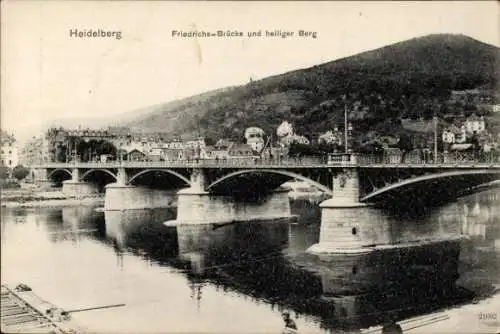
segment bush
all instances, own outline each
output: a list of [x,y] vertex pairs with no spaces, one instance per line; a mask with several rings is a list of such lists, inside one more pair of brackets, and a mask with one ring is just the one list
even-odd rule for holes
[[20,181],[21,180],[25,179],[28,175],[29,173],[29,169],[21,165],[17,165],[19,166],[14,167],[13,172],[13,177]]
[[10,168],[9,168],[5,166],[0,166],[0,180],[4,180],[9,178],[10,176]]

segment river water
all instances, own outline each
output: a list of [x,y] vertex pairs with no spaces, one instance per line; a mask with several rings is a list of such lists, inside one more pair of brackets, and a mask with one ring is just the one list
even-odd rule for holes
[[[500,190],[491,190],[460,199],[456,202],[437,209],[414,212],[410,214],[392,213],[391,224],[398,226],[394,233],[401,235],[443,236],[443,241],[427,246],[397,249],[361,256],[317,256],[306,253],[306,249],[319,240],[319,209],[304,202],[293,203],[292,211],[299,216],[297,221],[273,221],[237,223],[225,226],[203,225],[168,227],[162,223],[176,217],[175,209],[99,212],[91,207],[37,208],[3,209],[1,219],[1,255],[2,283],[25,283],[43,298],[67,310],[113,304],[126,304],[121,307],[74,313],[73,317],[92,332],[113,333],[202,333],[280,333],[284,327],[281,312],[289,311],[301,333],[319,333],[353,331],[380,323],[391,317],[397,320],[441,309],[489,295],[500,284]],[[449,236],[462,236],[459,242]]]

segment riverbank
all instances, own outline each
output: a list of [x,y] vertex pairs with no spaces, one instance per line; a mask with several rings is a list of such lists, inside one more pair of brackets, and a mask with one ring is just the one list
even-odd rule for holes
[[62,193],[59,189],[48,191],[34,188],[36,189],[2,189],[0,199],[1,207],[13,208],[20,207],[26,208],[27,207],[55,207],[81,205],[97,205],[104,204],[104,198],[103,194],[99,194],[87,195],[79,197],[69,197]]

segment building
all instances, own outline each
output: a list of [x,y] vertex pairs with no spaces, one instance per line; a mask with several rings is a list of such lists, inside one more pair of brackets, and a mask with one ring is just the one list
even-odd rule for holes
[[165,148],[163,149],[162,150],[162,155],[165,161],[177,161],[182,159],[183,157],[183,150],[178,148]]
[[254,151],[259,152],[264,148],[265,143],[264,136],[264,132],[261,128],[255,127],[251,127],[246,129],[245,134],[246,144],[250,145]]
[[143,161],[147,160],[147,155],[143,152],[137,149],[133,149],[132,151],[128,152],[125,158],[125,160],[132,161]]
[[485,131],[485,121],[484,116],[480,116],[480,117],[475,114],[472,115],[466,119],[465,124],[465,128],[468,134],[476,133],[480,133],[484,131]]
[[465,142],[466,138],[465,127],[460,128],[455,125],[451,125],[443,131],[442,136],[442,141],[447,144],[461,143]]
[[233,141],[229,139],[226,139],[222,138],[224,139],[219,139],[214,146],[214,148],[219,149],[226,149],[230,147],[230,146],[235,143]]
[[452,131],[448,129],[447,129],[443,131],[442,136],[442,141],[445,143],[449,144],[453,144],[455,141],[455,133]]
[[213,146],[207,146],[203,148],[202,148],[200,152],[200,158],[203,159],[214,159],[215,157],[213,156],[214,148]]
[[333,145],[342,145],[342,143],[343,133],[339,131],[337,127],[335,127],[333,131],[328,131],[320,135],[318,139],[318,143],[323,143]]
[[254,151],[250,145],[246,144],[233,143],[231,146],[228,150],[228,158],[232,158],[253,157],[258,155],[254,153]]
[[384,151],[385,162],[388,163],[400,163],[401,161],[402,155],[402,151],[398,148],[394,148],[388,147],[390,148],[385,148]]
[[1,145],[1,158],[0,165],[12,168],[18,165],[18,152],[17,143],[14,136],[2,131],[0,135]]
[[309,145],[310,143],[309,139],[306,138],[306,137],[294,134],[292,135],[281,138],[280,139],[280,144],[285,147],[287,147],[294,143],[298,144]]
[[38,137],[34,137],[25,144],[21,151],[19,155],[19,160],[22,165],[26,166],[30,166],[47,162],[49,161],[49,149],[47,140],[42,136]]
[[[211,148],[210,153],[210,158],[213,159],[220,160],[224,160],[229,158],[229,147],[223,146],[215,146]],[[231,143],[230,147],[232,145]]]
[[284,121],[278,127],[276,133],[279,139],[280,138],[281,138],[293,135],[294,132],[293,127],[290,122]]
[[194,139],[186,141],[183,146],[182,148],[188,148],[192,149],[197,148],[205,148],[206,146],[205,138],[203,137],[199,137]]

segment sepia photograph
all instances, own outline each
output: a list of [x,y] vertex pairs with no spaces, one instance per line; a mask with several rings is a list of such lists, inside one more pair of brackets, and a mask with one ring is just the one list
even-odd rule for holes
[[500,4],[496,1],[119,1],[6,0],[1,2],[1,64],[0,107],[1,333],[114,334],[326,334],[335,333],[382,334],[468,333],[500,334]]

